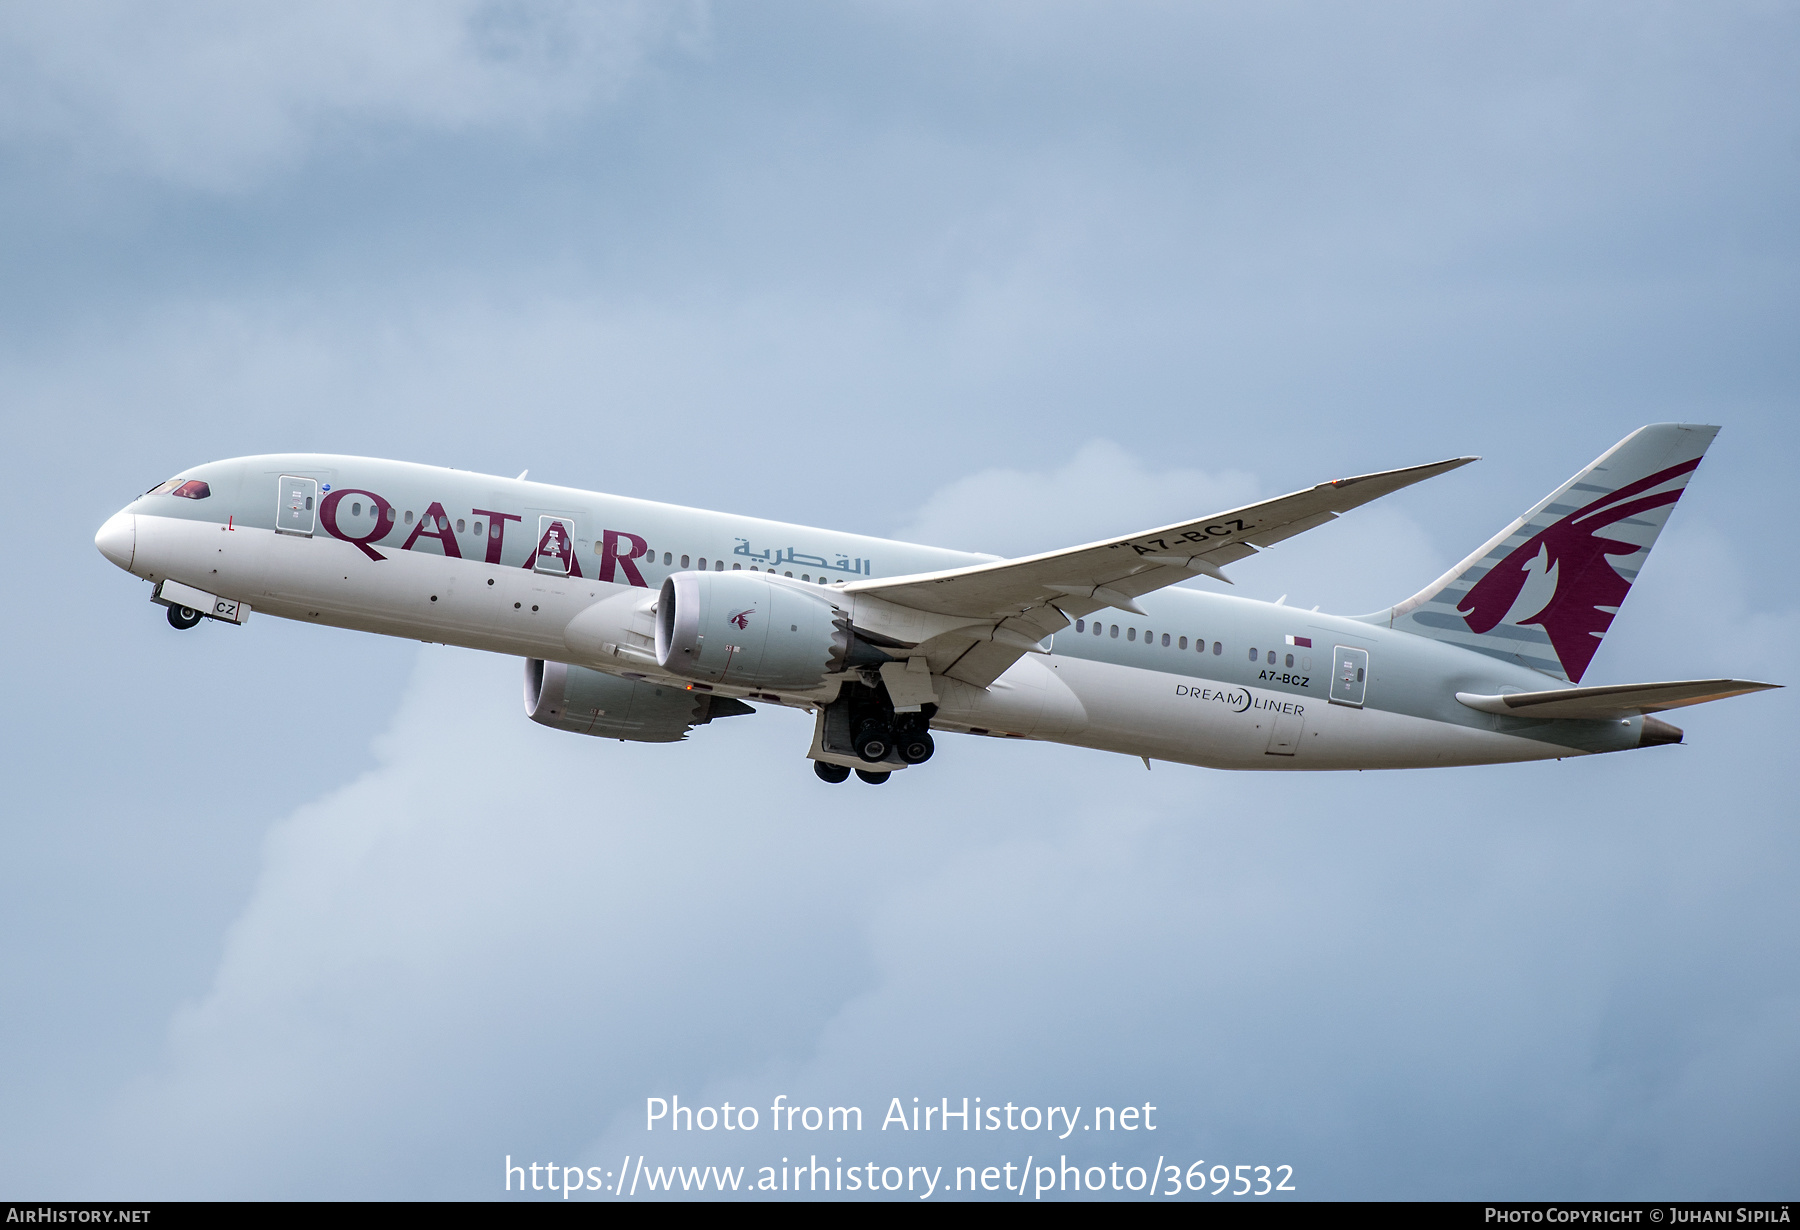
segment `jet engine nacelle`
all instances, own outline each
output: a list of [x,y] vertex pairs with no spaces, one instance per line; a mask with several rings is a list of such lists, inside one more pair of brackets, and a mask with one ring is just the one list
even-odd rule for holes
[[712,684],[725,683],[753,688],[806,688],[819,685],[826,675],[861,663],[852,659],[869,650],[853,635],[847,614],[833,604],[830,596],[799,582],[786,581],[755,572],[683,572],[674,573],[663,582],[656,610],[656,654],[659,665],[672,674]]
[[638,680],[626,679],[577,666],[528,658],[525,671],[524,701],[528,717],[541,724],[572,732],[644,742],[670,742],[682,740],[693,726],[705,724],[716,718],[755,712],[753,708],[735,699]]

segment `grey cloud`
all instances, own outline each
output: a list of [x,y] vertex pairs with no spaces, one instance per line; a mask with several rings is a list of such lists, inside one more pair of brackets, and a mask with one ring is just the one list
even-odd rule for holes
[[515,5],[489,2],[283,5],[197,2],[149,9],[101,3],[9,7],[0,24],[0,57],[8,64],[4,135],[49,146],[100,169],[120,168],[211,191],[239,190],[303,157],[322,132],[352,122],[395,123],[433,129],[528,128],[615,94],[653,44],[688,14],[636,3]]

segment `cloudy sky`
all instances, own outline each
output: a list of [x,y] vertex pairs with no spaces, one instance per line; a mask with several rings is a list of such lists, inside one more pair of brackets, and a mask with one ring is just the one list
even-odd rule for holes
[[[0,1195],[7,1197],[498,1197],[505,1158],[616,1169],[619,1159],[762,1166],[791,1151],[768,1135],[645,1133],[644,1099],[862,1105],[870,1130],[791,1146],[853,1163],[1002,1164],[1062,1152],[1083,1163],[1288,1164],[1311,1197],[1786,1197],[1800,1171],[1800,865],[1788,692],[1687,711],[1689,745],[1558,764],[1391,774],[1237,776],[1056,747],[947,739],[933,763],[878,790],[812,779],[805,717],[779,712],[709,726],[676,747],[581,740],[525,721],[517,661],[266,620],[178,634],[90,541],[107,514],[183,466],[257,451],[312,450],[398,457],[999,553],[1053,548],[1356,472],[1475,452],[1487,458],[1238,566],[1239,592],[1353,614],[1400,600],[1635,426],[1671,419],[1725,427],[1589,674],[1596,683],[1724,675],[1797,682],[1800,606],[1791,507],[1800,387],[1800,11],[1792,5],[1444,5],[188,3],[147,6],[0,5],[0,438],[16,469],[0,497],[15,560],[6,629],[0,896]],[[1155,1138],[910,1137],[874,1129],[892,1097],[1033,1105],[1156,1104]]]

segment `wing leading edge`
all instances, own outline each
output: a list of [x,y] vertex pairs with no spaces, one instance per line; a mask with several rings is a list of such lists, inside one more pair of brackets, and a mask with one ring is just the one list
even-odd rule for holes
[[940,634],[919,647],[936,673],[985,688],[1033,645],[1085,615],[1110,607],[1137,612],[1135,598],[1202,573],[1226,581],[1221,568],[1395,491],[1477,460],[1461,457],[1430,464],[1345,478],[1210,516],[1118,538],[1036,555],[956,569],[853,583],[844,587],[845,594],[878,599],[938,616],[968,619],[970,626]]

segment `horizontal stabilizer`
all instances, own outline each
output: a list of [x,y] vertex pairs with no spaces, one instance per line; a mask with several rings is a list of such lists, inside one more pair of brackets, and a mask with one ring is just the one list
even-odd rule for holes
[[1715,679],[1589,687],[1494,695],[1457,692],[1456,699],[1466,706],[1484,712],[1530,718],[1611,719],[1651,713],[1780,687],[1774,684],[1726,679]]

